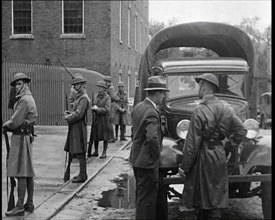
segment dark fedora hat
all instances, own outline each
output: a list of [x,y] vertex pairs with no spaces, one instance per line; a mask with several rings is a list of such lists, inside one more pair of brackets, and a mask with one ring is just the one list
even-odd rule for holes
[[13,78],[10,84],[11,86],[15,86],[15,82],[19,80],[25,80],[28,84],[31,80],[32,79],[23,73],[16,73],[13,77]]
[[147,91],[155,90],[159,90],[170,91],[170,90],[166,88],[166,78],[162,76],[152,76],[148,78],[148,84],[147,88],[143,89]]

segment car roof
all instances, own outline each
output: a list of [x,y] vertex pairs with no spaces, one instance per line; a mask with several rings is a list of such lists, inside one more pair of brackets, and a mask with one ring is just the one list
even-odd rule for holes
[[271,92],[266,92],[262,94],[261,93],[260,97],[264,96],[268,95],[266,96],[271,96]]
[[238,58],[224,58],[218,57],[216,58],[186,58],[179,60],[164,60],[158,61],[158,65],[162,67],[164,71],[164,73],[168,73],[189,72],[210,72],[231,71],[248,71],[249,68],[247,63],[244,59]]

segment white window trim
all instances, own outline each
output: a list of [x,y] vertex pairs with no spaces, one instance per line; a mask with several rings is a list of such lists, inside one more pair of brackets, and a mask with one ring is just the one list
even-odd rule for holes
[[131,6],[129,3],[128,12],[128,48],[131,48]]
[[142,54],[142,26],[143,22],[141,19],[140,26],[140,51]]
[[[128,73],[127,82],[128,83],[127,90],[127,95],[128,97],[127,98],[129,102],[130,94],[130,88],[131,84],[130,86],[131,71],[129,70],[128,69]],[[129,107],[130,107],[128,104],[128,109],[129,111]]]
[[34,39],[33,30],[33,1],[31,0],[31,34],[14,34],[14,15],[13,4],[13,0],[11,2],[11,6],[12,28],[12,34],[10,35],[10,39]]
[[135,47],[136,52],[137,50],[137,12],[135,15],[135,45],[134,43]]
[[84,32],[85,25],[84,20],[85,22],[84,5],[85,1],[83,0],[81,1],[83,2],[82,7],[83,18],[82,21],[82,33],[64,33],[64,0],[62,0],[62,34],[60,36],[61,39],[81,39],[86,38],[85,31]]
[[122,38],[122,1],[120,0],[119,3],[119,39],[121,45],[123,43]]

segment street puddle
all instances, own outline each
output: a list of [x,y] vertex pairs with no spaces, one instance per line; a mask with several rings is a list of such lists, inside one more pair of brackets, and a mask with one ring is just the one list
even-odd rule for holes
[[102,207],[106,207],[129,209],[135,208],[135,180],[134,176],[130,176],[127,174],[120,174],[119,178],[112,180],[118,185],[115,189],[102,192],[102,198],[99,200],[98,205]]

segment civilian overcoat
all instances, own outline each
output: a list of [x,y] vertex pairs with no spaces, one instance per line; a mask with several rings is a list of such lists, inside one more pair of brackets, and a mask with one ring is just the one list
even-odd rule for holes
[[118,100],[117,98],[115,89],[113,85],[109,85],[106,91],[109,96],[110,96],[111,102],[109,113],[109,119],[111,124],[114,124],[115,113],[118,108],[118,107],[115,102]]
[[132,112],[133,134],[133,142],[130,155],[130,160],[133,166],[139,168],[155,168],[159,167],[160,153],[162,149],[162,143],[163,133],[162,133],[160,117],[158,112],[151,102],[146,99],[142,102],[137,104],[134,108]]
[[187,208],[200,208],[205,209],[224,208],[228,207],[228,180],[226,154],[221,140],[225,138],[229,139],[233,147],[236,148],[246,135],[246,131],[241,120],[230,107],[216,97],[212,95],[204,97],[204,98],[200,104],[194,111],[192,115],[187,136],[185,142],[183,150],[183,158],[180,167],[187,172],[186,180],[184,184],[183,199],[185,200]]
[[104,91],[103,95],[96,94],[95,97],[95,102],[94,104],[98,106],[98,109],[95,111],[94,116],[95,117],[94,122],[92,125],[92,137],[94,141],[110,140],[109,123],[109,115],[111,103],[111,99],[109,95],[105,92]]
[[73,154],[81,154],[86,153],[87,139],[87,130],[85,122],[85,117],[90,105],[90,100],[85,90],[76,93],[75,99],[73,103],[72,110],[69,116],[68,117],[67,121],[69,125],[69,129],[65,146],[64,150]]
[[[126,114],[128,113],[128,98],[127,93],[123,91],[123,93],[122,93],[118,91],[116,94],[117,99],[116,104],[117,104],[119,108],[116,108],[116,110],[114,116],[114,124],[119,125],[120,125],[120,121],[120,117],[122,117],[122,123],[121,125],[126,125],[130,124],[128,123]],[[121,112],[120,109],[124,109],[126,110],[125,112]]]
[[[11,138],[11,142],[9,156],[7,166],[7,176],[12,177],[32,177],[35,175],[34,172],[32,158],[32,148],[31,135],[22,135],[12,134]],[[17,130],[21,124],[25,122],[34,123],[38,115],[36,105],[32,95],[28,87],[26,85],[22,88],[21,93],[16,96],[17,100],[14,105],[14,112],[11,118],[7,123],[7,127],[11,130]]]

